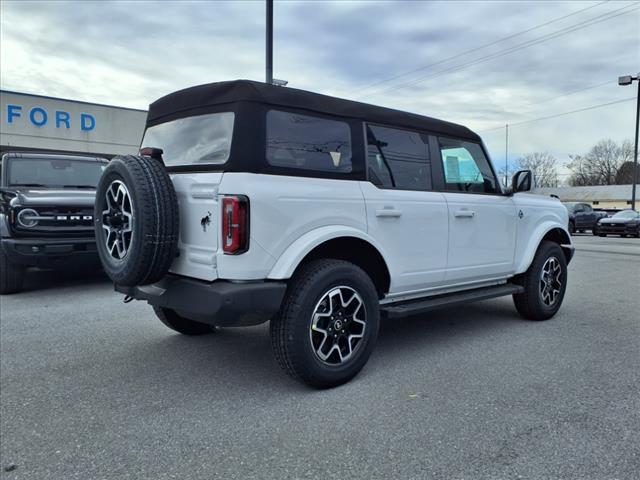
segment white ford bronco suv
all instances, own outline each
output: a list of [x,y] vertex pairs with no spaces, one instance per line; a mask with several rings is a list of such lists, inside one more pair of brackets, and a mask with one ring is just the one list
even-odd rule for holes
[[546,320],[560,309],[567,283],[567,265],[573,255],[566,208],[556,199],[528,194],[534,180],[529,170],[516,173],[511,189],[502,189],[480,137],[465,127],[427,117],[298,90],[249,81],[231,81],[193,87],[167,95],[150,105],[140,156],[116,156],[103,173],[98,188],[95,211],[97,246],[104,268],[126,299],[147,300],[163,324],[186,335],[210,334],[217,327],[256,325],[270,320],[271,342],[279,364],[292,376],[316,388],[334,387],[351,379],[363,368],[376,342],[380,317],[397,318],[462,303],[512,294],[517,311],[528,320]]

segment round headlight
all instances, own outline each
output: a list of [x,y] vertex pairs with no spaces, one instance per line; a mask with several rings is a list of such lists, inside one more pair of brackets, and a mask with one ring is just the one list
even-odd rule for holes
[[38,222],[34,217],[38,217],[38,212],[32,209],[24,209],[19,212],[17,216],[17,220],[20,226],[27,228],[31,228],[36,226]]

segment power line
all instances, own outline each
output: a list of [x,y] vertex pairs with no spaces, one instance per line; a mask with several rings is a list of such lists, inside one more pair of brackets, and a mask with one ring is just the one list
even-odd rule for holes
[[423,70],[449,61],[508,40],[525,34],[565,19],[609,2],[611,0],[605,0],[601,2],[560,17],[555,18],[551,20],[519,32],[506,36],[492,42],[457,54],[427,65],[375,82],[358,90],[360,91],[367,90],[373,87]]
[[504,56],[509,54],[565,35],[573,32],[632,12],[638,10],[638,8],[627,9],[637,5],[640,1],[573,25],[511,47],[458,65],[456,65],[410,81],[385,88],[356,98],[368,97],[377,93],[380,94],[417,84],[431,78],[436,78],[440,76],[462,70],[469,67]]
[[569,91],[561,94],[541,101],[530,103],[523,105],[524,107],[533,106],[548,102],[553,100],[585,91],[601,87],[607,85],[611,85],[616,83],[610,79],[606,81],[595,85],[589,86],[575,90]]
[[[633,100],[636,100],[636,96],[605,103],[590,106],[579,109],[547,116],[537,118],[514,123],[508,123],[509,127],[517,126],[521,125],[554,118],[567,115],[586,111],[603,107],[625,102]],[[493,131],[498,130],[505,128],[503,124],[502,126],[492,128],[479,131],[481,133]]]

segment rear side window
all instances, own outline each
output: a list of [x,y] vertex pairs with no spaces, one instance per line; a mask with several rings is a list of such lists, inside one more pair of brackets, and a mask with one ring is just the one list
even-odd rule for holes
[[163,150],[163,159],[166,166],[201,165],[217,165],[224,164],[228,159],[230,153],[234,121],[234,112],[223,112],[183,118],[160,124],[147,129],[142,142],[142,147],[155,147]]
[[445,178],[445,190],[450,191],[458,191],[472,193],[498,193],[498,188],[496,179],[489,162],[479,144],[460,140],[440,137],[439,140]]
[[412,190],[431,190],[430,160],[428,139],[427,135],[411,131],[372,125],[367,125],[367,161],[370,181],[379,187]]
[[295,113],[274,110],[270,110],[267,114],[266,141],[266,155],[268,163],[274,166],[319,171],[348,173],[352,171],[352,155],[350,129],[349,123]]

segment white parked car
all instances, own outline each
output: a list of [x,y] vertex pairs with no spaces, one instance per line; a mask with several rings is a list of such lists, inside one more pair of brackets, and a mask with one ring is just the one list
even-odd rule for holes
[[187,335],[210,333],[217,327],[254,325],[270,320],[272,343],[278,362],[292,376],[315,387],[330,387],[346,382],[361,370],[375,345],[381,315],[395,318],[466,302],[512,294],[517,311],[527,319],[542,320],[552,317],[561,306],[567,283],[567,265],[573,255],[566,208],[556,199],[528,194],[533,179],[530,171],[517,172],[510,191],[503,190],[479,136],[463,126],[409,113],[251,81],[233,81],[198,86],[170,94],[151,104],[140,156],[122,156],[111,161],[100,181],[95,209],[97,243],[103,266],[122,294],[149,302],[164,325]]

